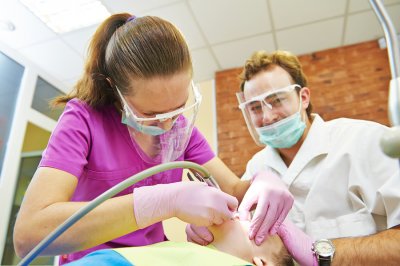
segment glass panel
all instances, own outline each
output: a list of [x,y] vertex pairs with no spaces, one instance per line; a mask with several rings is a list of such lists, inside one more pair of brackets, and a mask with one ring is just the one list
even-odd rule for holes
[[[14,265],[18,264],[20,260],[18,256],[15,254],[13,242],[13,230],[17,215],[25,192],[36,170],[41,158],[41,152],[36,153],[38,154],[33,154],[21,159],[20,169],[18,179],[17,187],[14,198],[7,235],[3,256],[1,265]],[[29,265],[53,265],[54,257],[38,257],[32,261]]]
[[[0,265],[16,265],[20,261],[19,257],[15,254],[13,242],[13,230],[18,212],[27,188],[34,174],[41,159],[42,150],[44,150],[47,145],[48,140],[51,133],[31,123],[28,123],[23,146],[19,172],[17,182],[17,186],[14,195],[10,217],[8,225],[8,229],[5,246],[1,263]],[[39,257],[32,261],[29,265],[53,265],[54,257]]]
[[36,85],[33,99],[32,104],[32,108],[49,117],[57,121],[63,110],[63,108],[51,108],[49,105],[49,101],[56,97],[61,95],[65,95],[64,93],[40,77],[39,76]]
[[11,127],[13,117],[15,109],[18,93],[24,70],[24,67],[19,64],[1,52],[0,53],[0,174],[1,172],[7,144]]

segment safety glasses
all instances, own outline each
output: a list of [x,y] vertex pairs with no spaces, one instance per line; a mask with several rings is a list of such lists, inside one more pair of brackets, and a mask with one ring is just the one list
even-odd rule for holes
[[279,108],[284,105],[286,100],[290,97],[290,93],[297,88],[301,90],[301,86],[297,84],[293,84],[286,87],[274,90],[269,91],[262,94],[254,97],[246,101],[239,104],[239,108],[243,110],[243,109],[247,109],[249,112],[253,113],[262,112],[262,105],[264,105],[271,110]]
[[176,120],[179,116],[180,115],[185,113],[192,109],[197,109],[199,106],[202,100],[202,96],[198,89],[195,85],[193,81],[191,81],[191,90],[193,95],[194,101],[194,102],[189,105],[170,112],[160,114],[156,114],[154,117],[140,117],[135,114],[128,103],[127,103],[119,89],[117,88],[118,93],[123,103],[128,109],[130,113],[130,116],[138,122],[164,122],[168,120]]

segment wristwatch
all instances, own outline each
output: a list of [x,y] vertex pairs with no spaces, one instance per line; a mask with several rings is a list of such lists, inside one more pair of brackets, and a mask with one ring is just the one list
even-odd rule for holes
[[312,246],[312,250],[316,256],[318,261],[318,265],[321,266],[330,266],[335,252],[335,248],[333,244],[330,240],[326,239],[322,239],[315,241]]

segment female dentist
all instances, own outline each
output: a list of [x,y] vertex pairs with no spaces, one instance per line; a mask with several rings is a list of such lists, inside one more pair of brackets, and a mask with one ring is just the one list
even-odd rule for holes
[[[88,253],[98,249],[148,245],[166,240],[161,221],[174,216],[198,227],[219,224],[231,217],[250,185],[248,181],[240,181],[213,153],[203,136],[193,125],[201,100],[201,96],[192,80],[192,63],[188,47],[181,33],[174,25],[160,18],[148,16],[137,18],[128,14],[117,14],[111,16],[100,25],[91,41],[83,75],[69,95],[56,99],[57,104],[67,104],[50,139],[39,166],[25,195],[14,229],[14,245],[19,256],[24,256],[37,244],[60,224],[88,202],[118,183],[139,172],[161,163],[178,160],[191,161],[205,166],[215,178],[224,192],[196,182],[181,182],[182,170],[176,169],[153,175],[129,188],[103,203],[71,227],[45,250],[42,255],[61,255],[61,264],[76,260]],[[283,221],[292,204],[292,198],[283,184],[270,187],[267,181],[272,178],[267,176],[260,192],[260,205],[274,205],[273,212],[261,212],[256,223],[256,232],[263,235],[278,221]],[[270,191],[276,191],[283,196],[285,205],[268,196]]]

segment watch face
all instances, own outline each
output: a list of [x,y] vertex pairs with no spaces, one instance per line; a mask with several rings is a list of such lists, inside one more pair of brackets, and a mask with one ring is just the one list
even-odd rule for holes
[[320,240],[316,242],[315,241],[314,247],[315,251],[319,254],[318,255],[326,257],[331,256],[333,255],[335,250],[333,244],[328,240]]

